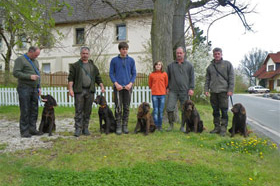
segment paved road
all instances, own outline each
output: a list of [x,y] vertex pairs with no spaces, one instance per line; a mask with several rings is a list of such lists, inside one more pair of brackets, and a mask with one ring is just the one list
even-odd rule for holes
[[250,94],[236,94],[234,95],[233,96],[233,103],[242,103],[246,109],[247,117],[248,124],[254,128],[256,130],[269,137],[274,141],[279,144],[280,144],[280,101],[269,98],[264,98],[260,96],[262,95]]

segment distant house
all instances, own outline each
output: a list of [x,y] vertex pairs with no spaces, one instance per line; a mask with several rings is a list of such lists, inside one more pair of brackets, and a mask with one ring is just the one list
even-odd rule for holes
[[[54,32],[57,38],[61,37],[61,39],[57,39],[55,46],[50,48],[46,46],[42,51],[38,59],[40,66],[40,70],[46,73],[53,73],[61,71],[65,72],[69,72],[69,65],[77,61],[80,56],[80,46],[88,46],[91,50],[91,56],[102,70],[108,72],[109,64],[112,57],[118,55],[118,44],[123,41],[127,42],[129,45],[129,50],[128,54],[135,59],[136,63],[137,72],[147,72],[146,67],[143,63],[143,59],[148,55],[147,50],[147,46],[151,38],[150,34],[151,28],[153,5],[153,0],[96,0],[92,1],[66,0],[66,1],[73,9],[71,15],[65,7],[59,12],[54,15],[55,21],[55,27],[62,33],[62,37]],[[13,60],[15,60],[19,54],[25,53],[30,45],[28,45],[17,46],[13,52],[11,67],[13,67]],[[4,69],[4,61],[0,60],[0,68]],[[4,52],[6,48],[1,47],[1,38],[0,41],[0,46]]]
[[253,75],[257,80],[257,84],[261,85],[270,89],[271,90],[275,90],[280,91],[280,52],[276,52],[278,53],[269,53],[266,58],[263,64],[259,70]]

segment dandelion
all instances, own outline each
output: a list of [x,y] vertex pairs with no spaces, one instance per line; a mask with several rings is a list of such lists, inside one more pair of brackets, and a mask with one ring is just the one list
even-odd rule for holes
[[250,177],[249,180],[252,181],[254,179]]
[[104,156],[104,158],[107,158],[107,156]]
[[224,148],[221,148],[221,150],[224,150]]

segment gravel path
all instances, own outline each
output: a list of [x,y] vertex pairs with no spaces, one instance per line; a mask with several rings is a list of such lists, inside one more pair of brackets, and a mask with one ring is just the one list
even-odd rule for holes
[[[11,152],[17,151],[18,150],[22,150],[30,148],[40,148],[38,147],[48,148],[52,146],[52,140],[41,140],[42,136],[44,138],[55,139],[59,137],[71,137],[69,136],[65,136],[59,135],[59,132],[74,132],[74,119],[66,118],[67,119],[60,120],[56,120],[56,133],[53,133],[53,136],[48,137],[48,133],[41,136],[33,136],[30,138],[21,138],[19,130],[19,123],[18,121],[14,121],[0,120],[0,145],[7,144],[6,148],[2,150],[0,148],[0,153]],[[37,128],[39,126],[38,122],[37,124]]]

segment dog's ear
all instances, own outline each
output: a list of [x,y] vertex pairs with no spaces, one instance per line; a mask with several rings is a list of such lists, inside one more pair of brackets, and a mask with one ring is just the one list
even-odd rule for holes
[[241,114],[245,115],[246,113],[245,107],[244,106],[240,104],[240,110]]
[[52,101],[52,105],[55,106],[57,106],[57,103],[55,99],[51,96],[50,96]]

